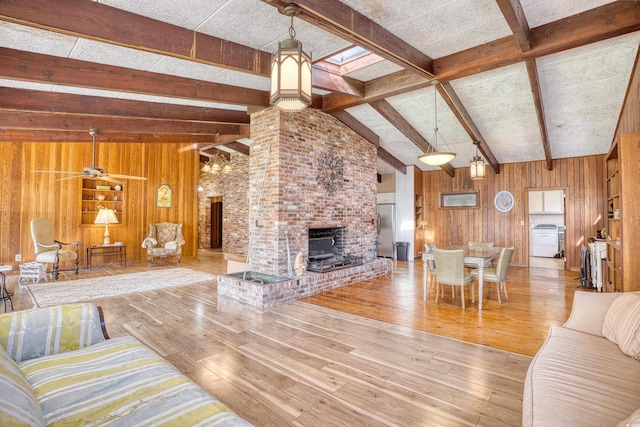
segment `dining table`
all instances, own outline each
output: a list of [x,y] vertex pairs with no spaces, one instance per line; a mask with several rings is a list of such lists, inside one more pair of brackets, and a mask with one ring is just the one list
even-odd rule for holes
[[[465,264],[474,264],[478,266],[478,309],[482,311],[483,291],[483,282],[484,268],[491,265],[492,260],[493,260],[499,256],[502,248],[500,247],[487,248],[483,247],[471,247],[464,245],[451,245],[446,247],[438,247],[438,249],[453,250],[463,250]],[[422,259],[425,264],[429,260],[434,260],[434,255],[429,251],[421,251]],[[426,280],[426,275],[427,265],[424,266],[425,273],[423,278],[425,289],[427,285]]]

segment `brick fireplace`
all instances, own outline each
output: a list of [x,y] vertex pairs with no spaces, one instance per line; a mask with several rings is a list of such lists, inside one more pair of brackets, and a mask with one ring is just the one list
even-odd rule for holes
[[[234,237],[246,236],[246,241],[235,239],[222,244],[226,253],[230,247],[238,248],[240,253],[247,256],[247,271],[274,276],[275,282],[246,281],[246,277],[218,276],[218,293],[258,307],[267,307],[389,273],[392,263],[387,259],[375,259],[376,224],[376,149],[373,145],[332,116],[311,108],[295,113],[286,113],[274,107],[251,114],[251,152],[249,158],[249,189],[245,197],[225,199],[225,224],[232,223],[228,219],[231,215],[240,229],[233,232]],[[291,277],[290,272],[297,254],[302,253],[305,261],[318,256],[318,250],[325,250],[327,256],[350,257],[358,262],[326,272],[309,272],[302,276]],[[332,243],[319,243],[323,233],[331,236]],[[248,210],[248,218],[243,219],[242,213]]]
[[249,222],[250,245],[248,256],[252,270],[280,276],[287,274],[289,264],[300,251],[307,260],[309,255],[309,230],[343,228],[342,250],[347,254],[369,260],[375,258],[376,220],[376,150],[373,145],[332,116],[311,108],[295,113],[285,113],[273,107],[253,114],[251,120],[251,135],[252,141],[250,161]]

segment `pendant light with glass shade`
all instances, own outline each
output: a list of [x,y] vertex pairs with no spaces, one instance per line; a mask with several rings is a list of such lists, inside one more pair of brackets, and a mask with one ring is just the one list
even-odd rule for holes
[[479,140],[473,143],[476,147],[476,154],[472,160],[470,164],[470,172],[472,180],[477,180],[484,179],[486,175],[486,170],[485,166],[484,161],[478,154],[478,147],[480,144]]
[[437,106],[437,90],[436,88],[439,83],[435,78],[431,83],[434,87],[434,112],[435,118],[434,123],[435,123],[433,140],[434,144],[427,153],[417,158],[425,164],[437,166],[448,163],[456,157],[456,154],[452,152],[438,152],[438,137],[439,133],[438,129]]
[[312,95],[312,78],[311,74],[312,66],[311,57],[302,50],[302,43],[295,39],[295,30],[293,26],[293,18],[301,13],[297,5],[289,5],[284,8],[283,14],[291,17],[291,22],[289,30],[290,39],[279,43],[277,52],[272,56],[271,71],[270,104],[286,111],[301,111],[311,103]]

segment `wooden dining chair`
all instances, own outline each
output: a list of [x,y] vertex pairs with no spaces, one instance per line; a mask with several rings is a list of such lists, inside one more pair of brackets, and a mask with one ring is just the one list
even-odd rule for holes
[[[438,303],[439,295],[442,285],[451,285],[454,290],[457,285],[461,290],[462,308],[465,308],[464,286],[471,285],[473,282],[475,280],[473,276],[465,272],[464,265],[464,250],[445,250],[436,248],[431,251],[434,255],[437,272],[436,278],[437,286],[436,298],[435,302]],[[472,285],[471,288],[471,301],[475,303],[474,289]]]
[[[432,259],[425,259],[426,268],[429,275],[429,282],[427,286],[426,275],[424,281],[424,300],[426,301],[428,297],[428,289],[432,286],[434,281],[435,281],[436,275],[435,261]],[[436,243],[430,242],[432,243],[427,243],[423,245],[423,249],[424,253],[431,253],[436,247]]]
[[[501,303],[501,291],[503,291],[506,299],[508,299],[508,295],[506,287],[506,283],[508,270],[512,257],[514,251],[514,247],[508,247],[506,248],[502,248],[495,268],[485,268],[483,272],[483,282],[493,282],[498,283],[497,287],[498,299],[500,305]],[[470,274],[476,278],[480,277],[478,269],[474,269]]]

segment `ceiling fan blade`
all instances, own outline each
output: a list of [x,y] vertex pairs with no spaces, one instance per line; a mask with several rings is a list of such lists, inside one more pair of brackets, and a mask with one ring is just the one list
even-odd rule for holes
[[96,178],[104,181],[111,182],[117,184],[122,184],[122,182],[116,179],[112,178],[112,176],[105,174],[101,176],[99,177],[101,178]]
[[39,173],[50,173],[63,174],[67,174],[82,175],[82,172],[61,171],[43,170],[33,170],[30,172]]
[[57,181],[61,181],[73,179],[79,178],[83,178],[85,176],[82,174],[78,174],[73,176],[65,177],[57,179]]
[[108,174],[108,176],[122,179],[139,180],[147,180],[147,178],[145,177],[133,176],[129,175],[115,174]]

